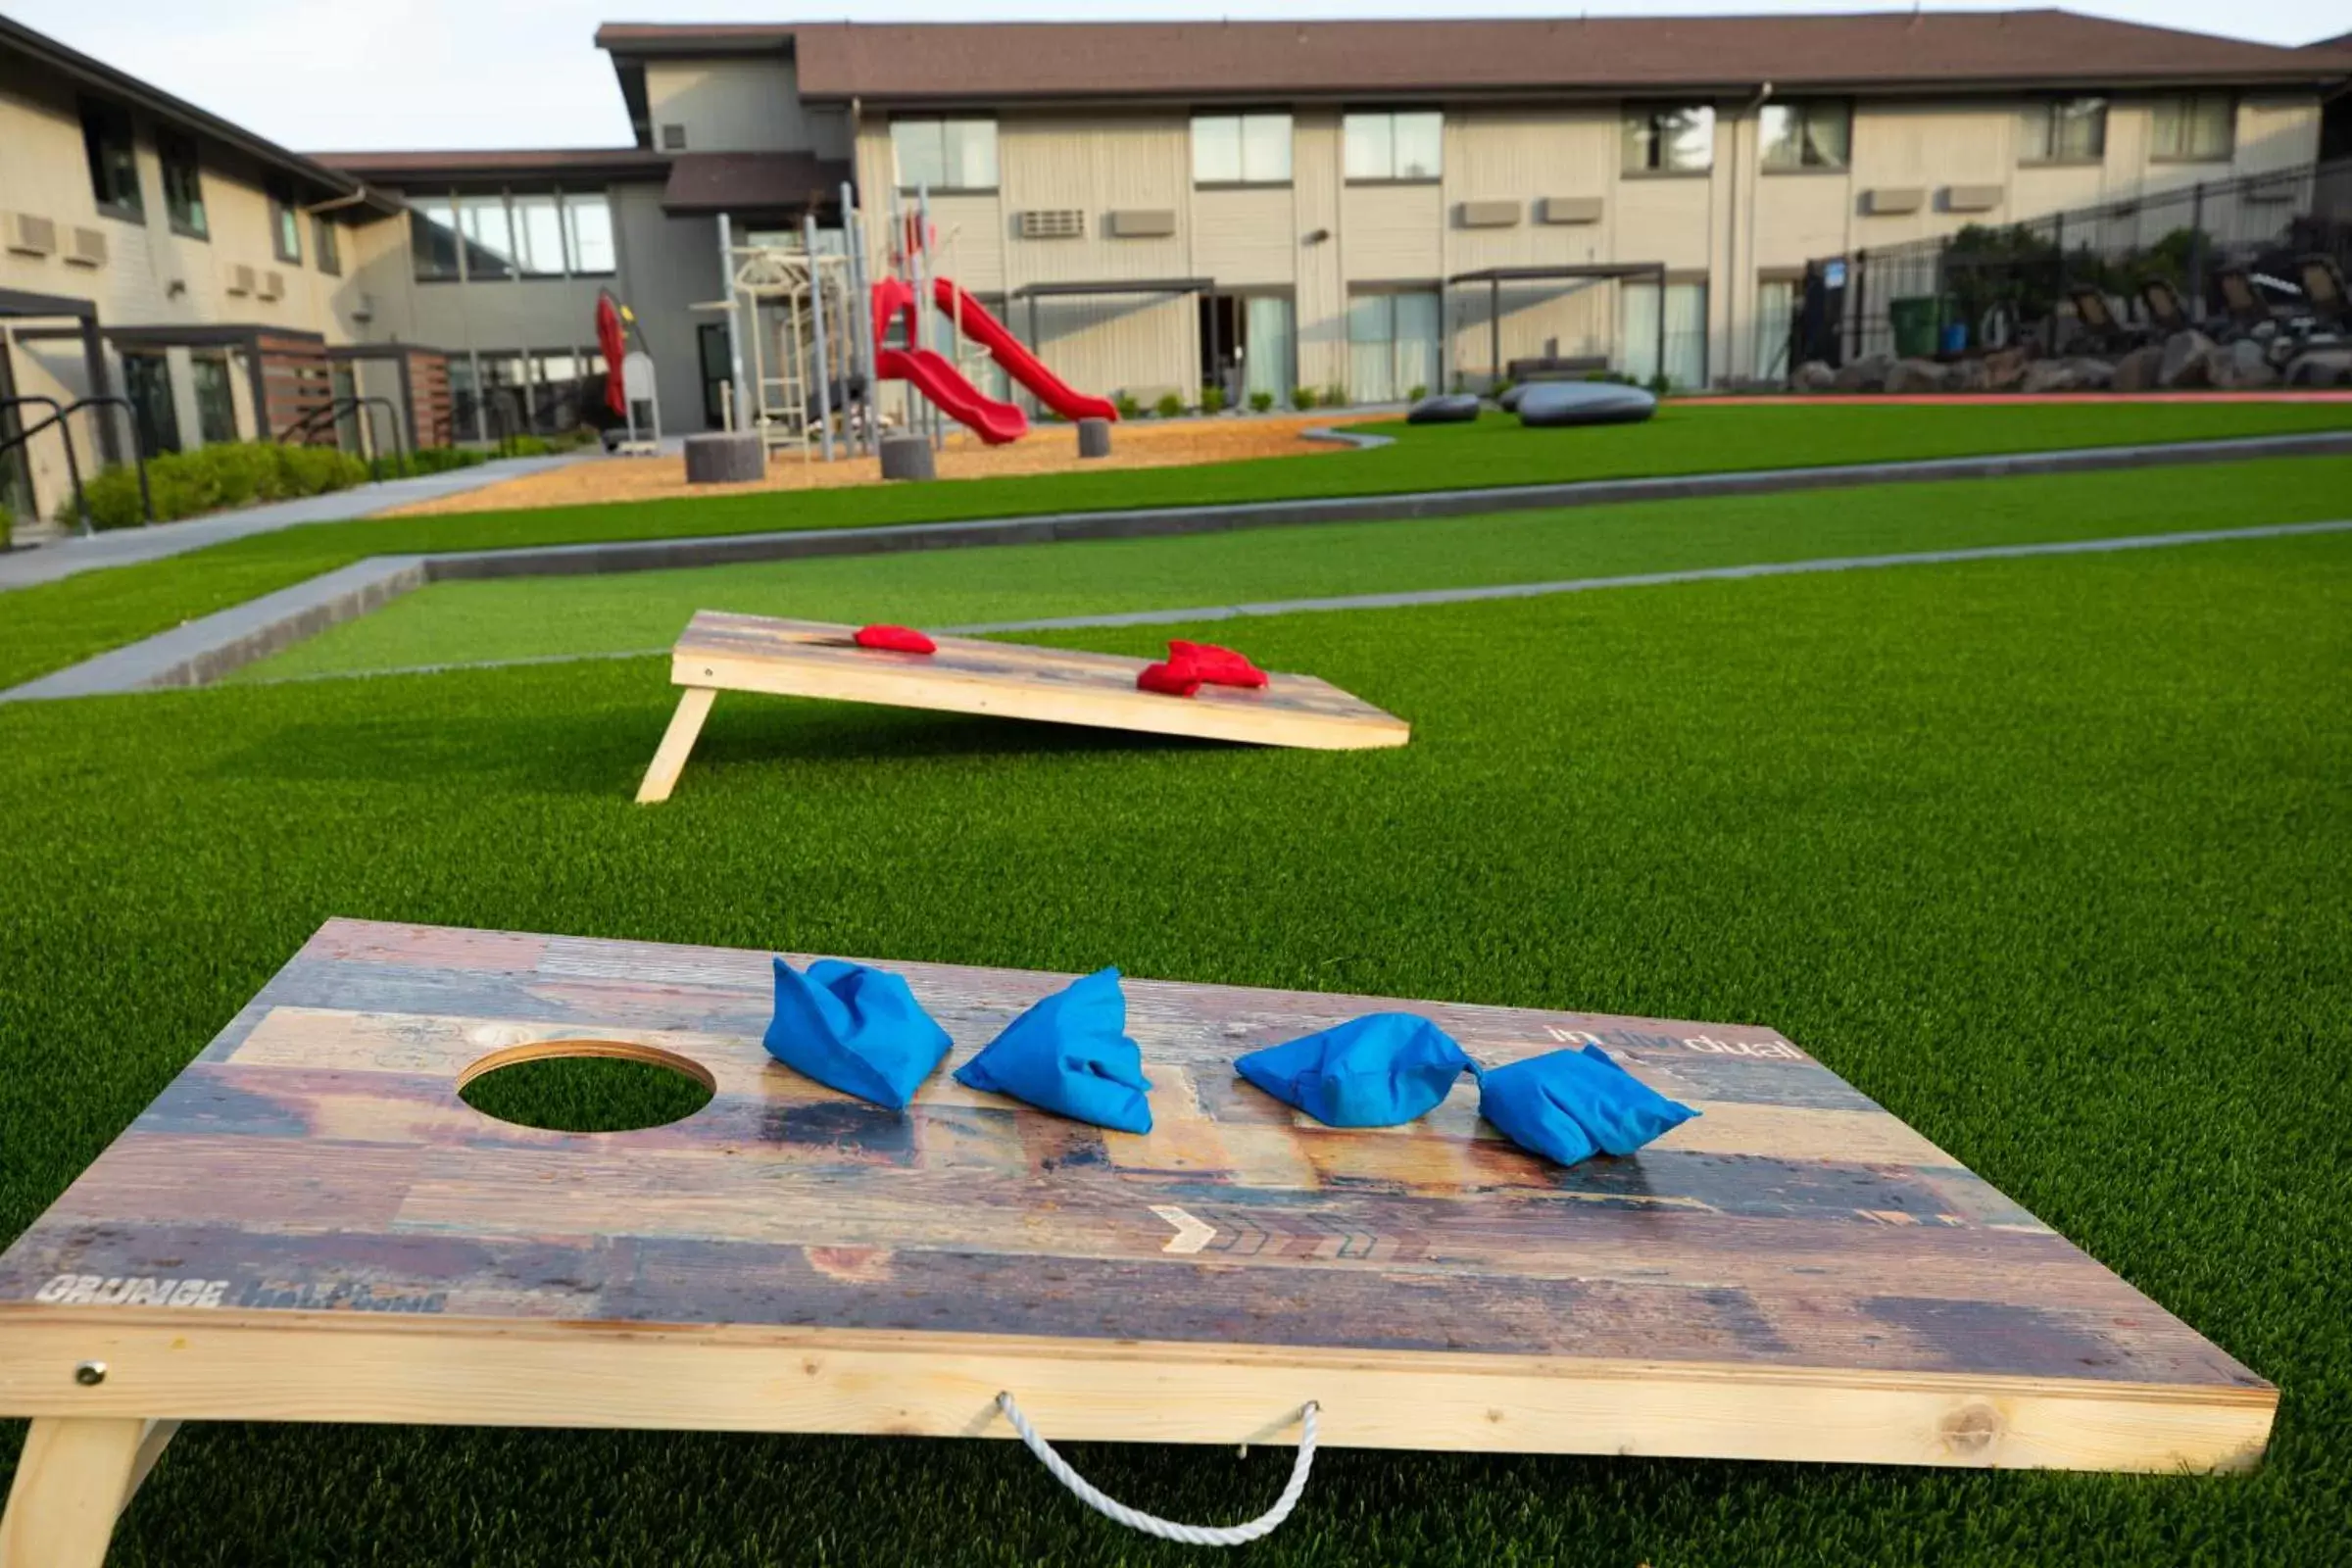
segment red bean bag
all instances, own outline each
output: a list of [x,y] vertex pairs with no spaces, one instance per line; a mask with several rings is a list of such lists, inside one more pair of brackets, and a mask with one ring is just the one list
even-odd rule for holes
[[929,636],[907,627],[890,624],[871,624],[860,627],[855,635],[855,642],[861,647],[904,652],[929,656],[936,652],[936,644]]
[[1221,646],[1171,639],[1169,662],[1180,669],[1189,669],[1206,683],[1249,688],[1262,688],[1268,684],[1268,676],[1245,656]]

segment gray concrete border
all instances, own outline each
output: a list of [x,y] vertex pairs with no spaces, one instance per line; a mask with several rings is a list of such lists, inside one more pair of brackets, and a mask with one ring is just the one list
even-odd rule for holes
[[932,549],[1165,536],[1348,521],[1409,520],[1669,499],[1691,499],[1971,478],[1992,478],[2241,461],[2266,457],[2352,455],[2352,430],[1861,465],[1128,511],[1064,514],[861,528],[638,540],[369,559],[2,692],[0,701],[58,698],[204,684],[431,581],[609,573]]

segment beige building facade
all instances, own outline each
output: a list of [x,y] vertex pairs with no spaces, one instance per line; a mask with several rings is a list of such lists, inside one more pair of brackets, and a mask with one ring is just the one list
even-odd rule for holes
[[[408,411],[407,440],[481,440],[591,416],[605,368],[593,328],[600,292],[632,308],[671,432],[710,427],[737,392],[745,345],[728,330],[726,242],[796,244],[808,220],[842,244],[844,186],[861,219],[869,273],[888,270],[896,215],[928,204],[932,270],[960,282],[1077,389],[1112,396],[1288,400],[1298,387],[1368,403],[1488,380],[1516,360],[1597,367],[1692,388],[1777,382],[1785,373],[1797,280],[1807,262],[2312,163],[2352,70],[2341,49],[2287,50],[2048,12],[1656,21],[1026,24],[610,25],[601,30],[632,130],[631,145],[605,149],[295,155],[16,25],[0,23],[0,393],[71,399],[104,391],[131,397],[149,449],[277,434],[320,393],[383,395]],[[0,464],[13,506],[49,513],[62,490],[63,446],[36,439]],[[85,463],[124,431],[84,415]]]

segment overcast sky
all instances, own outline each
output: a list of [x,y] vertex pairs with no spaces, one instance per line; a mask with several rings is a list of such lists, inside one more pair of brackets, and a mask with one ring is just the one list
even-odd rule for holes
[[[836,9],[793,7],[788,0],[0,0],[0,13],[291,148],[307,151],[419,148],[613,146],[630,142],[627,121],[608,59],[590,42],[596,25],[607,21],[859,20],[1145,20],[1237,16],[1259,19],[1460,15],[1441,0],[1277,3],[1057,3],[1054,0],[835,0]],[[2352,26],[2345,0],[2272,0],[2224,6],[2208,0],[2093,0],[2067,9],[2279,44],[2304,44]],[[1903,7],[1834,0],[1673,0],[1644,4],[1467,0],[1471,15],[1570,16],[1879,11]],[[2008,4],[1937,3],[1932,10],[2020,9],[2032,0]]]

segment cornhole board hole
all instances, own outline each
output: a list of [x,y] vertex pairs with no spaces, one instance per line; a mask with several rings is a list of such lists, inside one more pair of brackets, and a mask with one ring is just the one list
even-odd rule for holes
[[[1229,1444],[1293,1440],[1303,1403],[1316,1400],[1330,1446],[2138,1470],[2244,1468],[2264,1449],[2276,1391],[1769,1028],[1129,980],[1130,1026],[1153,1082],[1151,1135],[1111,1134],[956,1085],[951,1071],[1066,975],[894,962],[956,1045],[904,1115],[843,1097],[770,1060],[760,1043],[773,1000],[769,954],[333,920],[0,1259],[0,1416],[34,1418],[4,1539],[65,1544],[7,1563],[97,1563],[113,1514],[176,1420],[269,1420],[1006,1436],[993,1399],[1009,1390],[1047,1438]],[[1468,1081],[1428,1119],[1396,1130],[1336,1131],[1303,1120],[1233,1075],[1237,1054],[1385,1006],[1429,1015],[1490,1064],[1596,1040],[1640,1077],[1703,1112],[1635,1157],[1553,1167],[1483,1130]],[[682,1064],[716,1093],[687,1119],[643,1131],[567,1135],[497,1122],[460,1100],[467,1075],[523,1056],[593,1053]]]
[[1135,679],[1150,660],[942,635],[931,656],[859,647],[850,625],[700,611],[673,649],[672,679],[684,691],[636,799],[645,805],[668,799],[718,690],[830,699],[1288,747],[1339,750],[1402,746],[1410,737],[1407,723],[1311,675],[1273,673],[1263,689],[1205,686],[1191,699],[1141,691]]

